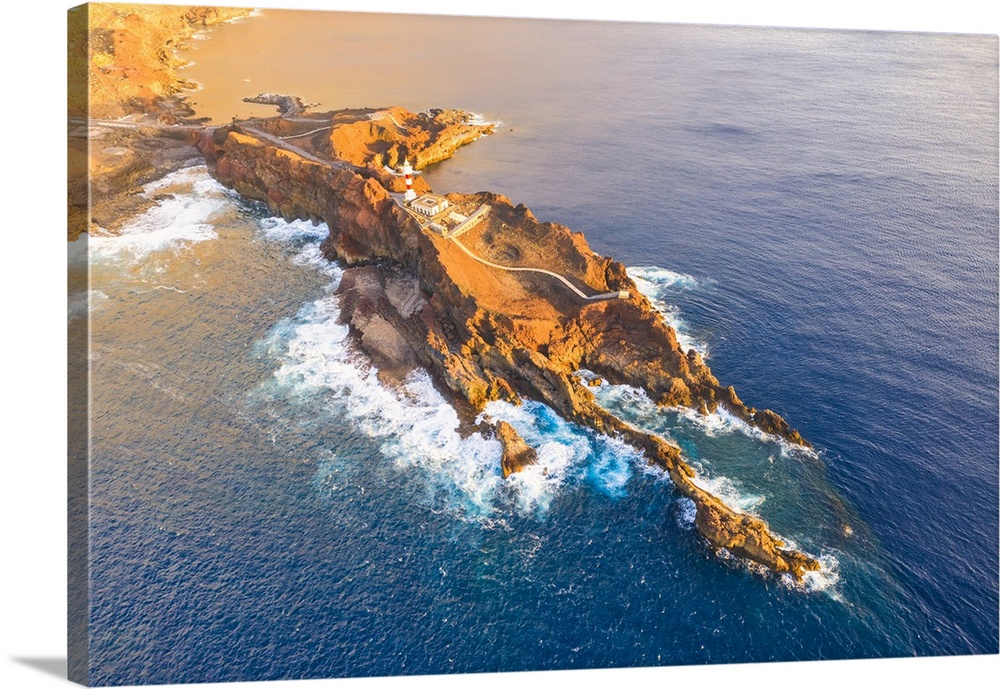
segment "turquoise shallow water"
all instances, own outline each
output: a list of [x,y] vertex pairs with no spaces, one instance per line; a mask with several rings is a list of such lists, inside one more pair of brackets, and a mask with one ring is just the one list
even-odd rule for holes
[[[240,89],[288,91],[327,105],[463,106],[504,122],[497,131],[426,174],[436,191],[493,189],[585,234],[596,251],[621,259],[691,344],[706,352],[714,372],[753,406],[775,408],[817,446],[817,454],[796,452],[720,416],[705,420],[654,408],[633,389],[599,388],[604,405],[679,442],[706,484],[824,561],[824,574],[800,588],[707,553],[691,527],[690,506],[629,447],[567,424],[542,405],[490,408],[538,445],[545,469],[503,482],[495,443],[458,437],[454,413],[421,375],[401,395],[383,388],[337,322],[337,269],[317,256],[326,228],[280,221],[215,184],[201,168],[177,173],[148,193],[173,194],[121,238],[92,240],[90,304],[94,336],[92,657],[97,681],[113,684],[997,652],[997,64],[995,39],[924,35],[453,20],[449,51],[422,50],[414,28],[432,20],[331,14],[322,22],[271,12],[217,29],[193,51],[196,107],[224,122]],[[405,53],[414,73],[441,76],[430,91],[394,68]],[[296,36],[301,53],[281,48],[283,31]]]

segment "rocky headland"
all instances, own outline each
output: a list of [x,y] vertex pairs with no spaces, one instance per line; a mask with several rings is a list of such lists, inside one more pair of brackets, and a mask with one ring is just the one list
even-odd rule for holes
[[450,157],[458,148],[494,131],[494,125],[490,123],[477,123],[467,112],[445,109],[435,109],[415,114],[397,106],[374,111],[354,111],[344,112],[334,119],[334,127],[330,137],[331,153],[335,158],[378,169],[386,166],[397,167],[407,158],[417,170]]
[[[491,131],[463,112],[438,111],[416,114],[397,108],[346,111],[235,123],[202,132],[195,143],[216,179],[248,198],[259,200],[284,217],[326,222],[331,232],[321,246],[326,256],[346,267],[340,288],[344,318],[387,382],[398,381],[417,366],[426,370],[459,411],[466,431],[496,435],[503,447],[504,476],[538,460],[536,454],[508,423],[476,423],[489,400],[543,401],[569,420],[630,443],[669,474],[677,490],[696,504],[695,526],[710,546],[796,578],[820,566],[815,559],[784,544],[759,517],[737,512],[694,482],[695,475],[677,446],[628,424],[601,407],[577,372],[588,369],[610,382],[638,387],[663,406],[692,408],[708,414],[721,407],[750,424],[800,446],[808,443],[776,413],[746,406],[732,387],[721,385],[695,350],[683,351],[672,329],[638,290],[620,263],[592,252],[583,236],[555,223],[538,221],[528,208],[496,193],[447,194],[451,208],[468,210],[488,205],[489,217],[457,238],[427,228],[400,200],[401,179],[387,169],[405,158],[421,166],[450,156],[456,148]],[[587,295],[621,294],[621,298],[582,299],[577,292]],[[499,270],[496,266],[531,268],[536,272]],[[558,273],[576,290],[542,271]]]
[[[571,421],[629,442],[669,474],[677,490],[696,504],[695,526],[710,546],[797,578],[820,567],[814,558],[785,546],[758,517],[737,512],[697,484],[678,447],[626,423],[601,407],[577,372],[587,368],[608,381],[638,387],[663,406],[693,408],[707,414],[721,407],[760,429],[802,446],[808,443],[776,413],[745,406],[733,388],[721,385],[695,351],[683,351],[674,332],[638,291],[620,263],[592,252],[583,236],[557,224],[539,222],[526,207],[492,192],[447,195],[454,209],[491,208],[487,219],[455,239],[428,229],[399,202],[405,181],[393,169],[406,159],[418,170],[451,156],[458,148],[492,132],[494,127],[458,110],[433,110],[415,114],[399,107],[314,113],[297,97],[266,93],[247,98],[277,106],[281,115],[212,128],[200,123],[181,98],[186,85],[176,71],[184,62],[173,51],[197,30],[249,12],[205,7],[90,5],[70,12],[70,136],[69,239],[94,229],[110,233],[153,202],[140,194],[142,185],[170,171],[203,160],[219,181],[287,218],[325,222],[331,230],[322,251],[346,268],[339,288],[345,321],[389,385],[417,367],[426,369],[459,411],[465,432],[494,435],[502,445],[502,470],[505,477],[537,461],[537,453],[507,422],[477,422],[487,401],[543,401]],[[421,175],[412,180],[416,193],[430,191]],[[608,293],[625,297],[588,300],[578,296]]]
[[[557,224],[539,222],[526,207],[495,193],[448,194],[452,208],[466,212],[486,204],[489,217],[456,239],[428,229],[399,202],[405,181],[394,169],[406,159],[418,170],[451,156],[458,148],[492,132],[494,127],[458,110],[437,110],[415,113],[396,107],[312,113],[300,99],[279,94],[248,96],[249,100],[274,104],[282,114],[213,128],[197,121],[181,96],[186,85],[176,72],[183,62],[172,50],[201,28],[248,12],[213,8],[91,5],[70,15],[70,149],[69,238],[94,229],[111,233],[153,202],[140,194],[142,185],[172,170],[203,160],[218,180],[288,219],[303,218],[328,224],[331,233],[322,246],[325,255],[347,267],[340,285],[344,318],[389,385],[417,367],[426,369],[459,411],[465,432],[494,435],[503,447],[502,468],[505,477],[537,461],[537,454],[508,423],[477,422],[487,401],[534,399],[548,404],[567,419],[629,442],[669,474],[677,490],[697,505],[695,527],[710,545],[796,578],[820,566],[814,558],[785,546],[759,518],[737,512],[697,485],[678,447],[628,424],[602,408],[576,372],[585,368],[611,382],[639,387],[661,405],[690,407],[709,414],[720,406],[763,430],[804,446],[807,442],[773,411],[748,408],[732,388],[721,385],[695,351],[682,351],[674,332],[639,292],[620,263],[592,252],[583,236]],[[430,191],[421,175],[411,180],[416,193]],[[587,300],[579,295],[619,294],[624,298]]]

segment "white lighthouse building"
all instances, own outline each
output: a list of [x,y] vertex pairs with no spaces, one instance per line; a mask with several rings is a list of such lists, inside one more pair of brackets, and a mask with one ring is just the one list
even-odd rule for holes
[[406,190],[404,196],[404,200],[408,203],[418,198],[412,186],[413,169],[407,159],[404,159],[404,163],[402,167],[402,171],[405,181]]

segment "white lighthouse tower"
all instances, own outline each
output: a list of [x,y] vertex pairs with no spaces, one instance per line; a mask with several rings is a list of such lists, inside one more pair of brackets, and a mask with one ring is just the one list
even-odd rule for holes
[[404,196],[405,202],[409,203],[416,199],[417,196],[412,187],[412,181],[413,169],[407,159],[404,159],[404,163],[402,167],[402,172],[404,176],[406,189]]

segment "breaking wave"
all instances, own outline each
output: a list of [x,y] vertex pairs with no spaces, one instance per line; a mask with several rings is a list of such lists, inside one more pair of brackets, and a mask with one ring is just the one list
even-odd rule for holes
[[708,477],[695,466],[696,472],[691,481],[699,487],[716,496],[729,507],[739,512],[759,516],[758,509],[766,500],[764,496],[747,492],[736,480],[724,476]]
[[493,120],[486,118],[484,114],[473,112],[468,112],[468,124],[479,126],[486,125],[492,125],[496,127],[503,126],[504,123],[500,120]]
[[695,528],[695,524],[697,509],[696,504],[689,498],[682,496],[677,500],[678,511],[676,520],[678,525],[683,529],[690,530]]
[[123,227],[117,235],[95,232],[89,237],[89,252],[91,260],[113,259],[139,262],[152,253],[170,249],[178,251],[192,244],[218,238],[212,220],[231,208],[230,194],[226,188],[209,176],[204,166],[195,166],[174,172],[144,186],[142,194],[148,199],[158,198],[157,203]]
[[614,498],[623,497],[634,466],[646,463],[641,452],[619,440],[597,434],[565,420],[549,407],[538,402],[526,401],[519,406],[497,401],[488,404],[482,416],[509,422],[531,447],[536,449],[538,462],[509,477],[508,482],[517,487],[519,506],[526,510],[536,506],[546,510],[560,487],[587,484],[602,493]]
[[737,417],[721,406],[715,412],[705,415],[696,410],[688,408],[668,408],[671,412],[676,413],[681,420],[698,427],[709,437],[735,433],[740,433],[764,443],[772,443],[778,445],[781,456],[788,458],[818,458],[816,451],[790,442],[779,436],[767,433]]
[[313,404],[319,399],[327,413],[346,421],[378,444],[380,452],[401,470],[420,473],[427,488],[427,500],[433,508],[446,508],[464,519],[490,526],[500,523],[508,510],[536,518],[544,517],[556,497],[565,490],[589,487],[614,499],[623,496],[635,464],[646,464],[640,452],[618,440],[608,438],[566,421],[546,405],[530,401],[517,406],[504,402],[491,402],[481,416],[508,421],[538,453],[538,463],[503,480],[500,464],[502,449],[498,440],[476,433],[463,437],[457,412],[435,388],[426,370],[413,371],[399,387],[382,383],[375,366],[350,338],[348,325],[340,323],[340,297],[334,294],[344,270],[323,257],[316,241],[327,234],[326,226],[268,218],[257,220],[261,235],[298,249],[292,260],[321,270],[331,278],[323,296],[301,307],[296,316],[282,320],[255,347],[256,353],[279,361],[272,379],[264,387],[272,394]]
[[825,553],[816,558],[820,565],[820,569],[816,571],[805,572],[801,581],[796,581],[794,577],[789,574],[783,574],[780,578],[781,584],[787,588],[808,593],[823,592],[830,596],[833,600],[843,601],[842,597],[835,587],[840,580],[840,561],[836,556],[830,553]]
[[[781,456],[790,458],[819,457],[814,450],[788,442],[783,438],[767,433],[735,416],[721,406],[715,412],[705,415],[694,409],[686,407],[659,407],[641,388],[625,385],[612,385],[606,382],[590,387],[600,404],[609,411],[667,439],[671,439],[682,426],[695,427],[706,436],[713,437],[739,433],[764,443],[772,443],[778,446]],[[581,370],[576,373],[586,381],[597,377],[595,373],[585,370]]]
[[399,467],[422,470],[430,480],[427,487],[431,493],[448,495],[453,508],[461,507],[471,518],[486,518],[494,513],[494,498],[499,480],[500,447],[498,442],[475,435],[463,439],[458,431],[460,421],[455,411],[435,390],[428,375],[423,370],[411,374],[399,389],[390,389],[378,380],[377,371],[350,342],[348,326],[338,322],[340,314],[339,299],[332,291],[336,287],[337,279],[324,296],[302,307],[296,316],[279,322],[257,347],[280,361],[269,386],[278,394],[311,402],[320,399],[326,410],[377,442],[382,453]]
[[[292,260],[324,272],[330,279],[323,296],[301,307],[296,316],[280,321],[257,346],[257,351],[279,362],[265,391],[312,406],[318,402],[324,411],[372,439],[393,468],[417,477],[426,494],[416,497],[433,510],[443,509],[460,519],[487,528],[509,528],[508,517],[512,514],[543,520],[559,497],[573,490],[590,490],[615,500],[627,495],[629,479],[640,473],[669,484],[669,475],[648,463],[640,450],[567,421],[546,405],[528,400],[519,406],[500,401],[490,402],[476,422],[506,420],[537,453],[538,461],[505,480],[500,469],[502,448],[498,440],[475,433],[463,436],[457,411],[435,388],[427,371],[417,369],[398,385],[383,384],[374,365],[351,339],[348,326],[340,323],[341,309],[336,289],[344,270],[322,256],[317,242],[327,234],[327,226],[268,217],[256,220],[261,236],[293,248]],[[668,437],[670,427],[697,425],[706,435],[742,432],[752,435],[756,430],[724,412],[702,417],[683,410],[658,408],[640,389],[606,384],[593,388],[599,401],[615,413]],[[766,499],[745,489],[737,480],[710,474],[708,464],[693,462],[697,483],[740,512],[755,513]],[[830,590],[838,579],[836,558],[828,557],[821,572],[811,573],[801,582],[781,580],[784,585],[808,591]],[[689,499],[677,497],[676,521],[681,528],[694,529],[695,507]],[[316,486],[330,482],[329,469],[322,461],[317,466]],[[588,370],[578,375],[594,377]]]
[[300,220],[286,221],[277,217],[267,216],[257,220],[257,225],[262,235],[271,240],[297,245],[323,240],[329,233],[329,228],[325,223],[315,224],[306,220]]
[[627,274],[635,283],[640,293],[647,297],[655,309],[661,313],[664,319],[674,330],[677,336],[678,342],[685,351],[694,348],[704,359],[709,357],[708,343],[696,338],[690,331],[688,324],[681,318],[679,307],[670,302],[670,297],[681,291],[696,288],[699,284],[695,277],[654,266],[626,267]]
[[[660,407],[640,388],[624,385],[614,385],[604,382],[590,388],[599,404],[612,413],[642,429],[674,442],[683,430],[682,423],[697,427],[707,437],[742,431],[757,439],[777,439],[762,433],[758,435],[751,432],[757,430],[725,412],[718,412],[704,416],[697,411],[687,408]],[[765,501],[763,496],[743,493],[733,480],[723,477],[708,478],[702,469],[694,479],[699,486],[716,495],[732,508],[745,512],[751,512]],[[586,380],[595,376],[591,371],[581,370],[576,373]],[[697,471],[704,461],[689,461]]]

